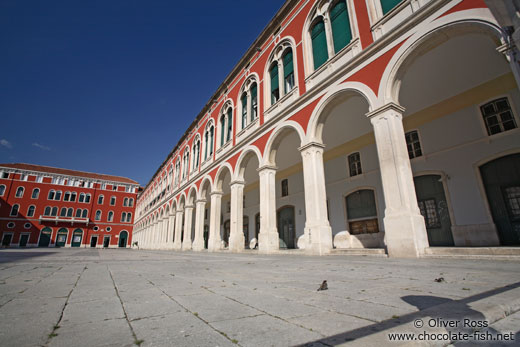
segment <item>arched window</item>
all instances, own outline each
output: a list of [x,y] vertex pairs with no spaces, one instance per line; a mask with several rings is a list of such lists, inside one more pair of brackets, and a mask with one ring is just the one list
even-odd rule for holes
[[293,56],[292,49],[288,48],[284,53],[283,58],[282,56],[284,75],[284,93],[286,94],[291,91],[294,87],[295,84],[294,75]]
[[123,206],[125,207],[128,206],[128,199],[129,198],[125,197],[123,202]]
[[10,216],[17,216],[18,214],[19,206],[18,204],[14,204],[12,207],[10,214]]
[[192,168],[193,170],[197,169],[199,165],[200,151],[200,139],[197,135],[195,142],[194,140],[193,148],[192,152],[193,150],[192,161],[193,159]]
[[87,218],[88,216],[88,209],[84,209],[82,213],[82,218]]
[[182,178],[184,179],[186,178],[189,171],[189,150],[187,147],[184,152],[183,159],[183,171]]
[[241,97],[242,118],[242,129],[246,127],[247,125],[248,118],[247,115],[248,111],[247,102],[247,97],[248,97],[246,92],[244,92]]
[[36,206],[33,205],[29,206],[27,213],[27,217],[33,217],[35,213],[35,207]]
[[208,123],[204,136],[205,144],[205,152],[204,159],[205,161],[210,158],[213,154],[214,144],[214,126],[212,123]]
[[86,194],[85,199],[85,203],[90,203],[91,195],[92,194]]
[[15,197],[18,198],[19,198],[23,197],[24,191],[24,187],[18,187],[16,191]]
[[51,207],[47,206],[46,208],[45,206],[44,215],[45,216],[50,216],[51,214]]
[[352,38],[352,34],[349,17],[345,0],[341,0],[336,3],[332,8],[329,15],[331,23],[332,35],[334,47],[334,52],[337,53],[349,43],[351,42]]
[[74,209],[72,208],[68,208],[67,213],[67,217],[73,217],[73,215]]
[[220,118],[221,133],[220,134],[220,146],[223,146],[225,142],[225,136],[226,122],[226,118],[225,114],[222,114]]
[[278,67],[277,62],[274,62],[269,71],[271,84],[271,104],[275,104],[279,99],[280,96],[279,91],[279,86]]
[[101,210],[97,210],[95,216],[95,220],[97,221],[101,220],[101,216],[102,214]]
[[115,206],[116,202],[116,198],[115,196],[111,196],[110,200],[110,204],[111,206]]
[[84,193],[80,193],[79,196],[78,202],[82,203],[85,202],[85,195]]
[[48,194],[48,200],[54,200],[55,196],[55,192],[54,190],[50,190]]
[[383,13],[384,16],[387,13],[399,4],[402,0],[381,0],[381,5]]
[[61,191],[57,191],[55,196],[55,200],[59,201],[60,200],[61,200],[62,193]]
[[103,195],[99,195],[98,198],[98,203],[99,205],[103,204],[104,198],[104,196]]
[[57,216],[58,211],[58,207],[53,207],[51,212],[51,216],[55,217],[56,216]]
[[362,189],[352,193],[345,197],[346,208],[350,234],[376,233],[379,232],[378,225],[378,219],[374,191],[370,189]]
[[121,222],[126,222],[126,212],[123,212],[121,216]]
[[77,218],[81,218],[82,209],[81,211],[81,209],[77,209],[76,212],[75,217]]
[[255,120],[258,116],[258,88],[257,83],[253,83],[250,88],[251,94],[251,103],[250,118],[251,122]]
[[69,193],[68,191],[64,193],[63,201],[69,201],[70,199],[70,191]]
[[31,198],[34,199],[38,199],[40,191],[40,189],[38,188],[34,188],[32,192],[32,194]]
[[232,137],[232,130],[233,120],[232,113],[232,109],[230,106],[227,111],[227,127],[226,142],[230,141]]
[[77,194],[76,192],[72,192],[71,194],[70,201],[75,202],[76,200]]
[[312,52],[313,54],[314,69],[318,69],[322,65],[328,60],[328,53],[327,42],[324,23],[323,18],[319,18],[314,24],[311,29]]
[[66,217],[67,211],[67,210],[64,206],[62,209],[61,207],[60,213],[60,217]]
[[131,221],[132,215],[133,214],[129,212],[128,214],[127,212],[127,217],[126,222],[130,223]]
[[5,192],[6,186],[4,185],[0,185],[0,196],[3,196]]
[[133,207],[134,201],[133,197],[132,199],[131,197],[129,201],[129,206],[132,207]]
[[175,176],[175,185],[178,185],[180,178],[180,159],[177,159],[175,166],[175,171],[176,169]]
[[114,215],[113,211],[109,211],[108,216],[108,222],[112,222],[113,221],[113,217]]

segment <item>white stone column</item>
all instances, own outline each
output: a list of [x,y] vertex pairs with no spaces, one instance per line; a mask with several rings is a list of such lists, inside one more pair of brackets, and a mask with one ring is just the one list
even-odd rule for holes
[[175,234],[174,238],[173,249],[178,250],[180,250],[182,246],[181,242],[182,224],[183,211],[182,210],[178,210],[176,211],[175,224]]
[[406,144],[404,130],[402,122],[402,114],[405,109],[393,102],[367,114],[373,125],[377,148],[386,207],[384,220],[386,245],[390,257],[419,257],[424,251],[428,244],[425,222],[418,208],[412,171]]
[[154,243],[154,247],[155,249],[159,249],[160,247],[160,236],[163,224],[163,220],[161,219],[160,218],[157,222],[155,232]]
[[193,207],[193,206],[189,205],[184,208],[185,213],[184,226],[184,235],[182,243],[182,249],[185,250],[191,250],[192,246],[192,241],[191,237],[192,231]]
[[193,244],[193,251],[199,251],[204,249],[204,235],[203,237],[204,229],[204,217],[206,202],[205,198],[200,200],[197,200],[196,204],[195,219],[195,236]]
[[304,247],[311,253],[320,254],[325,254],[329,253],[333,247],[332,242],[332,230],[329,223],[327,213],[326,191],[323,158],[323,150],[325,146],[322,144],[313,142],[299,148],[302,155],[304,183],[304,188],[306,219],[304,233]]
[[208,250],[213,251],[221,249],[221,237],[220,233],[221,223],[221,201],[223,193],[221,192],[211,192],[211,202],[210,225],[208,245]]
[[167,245],[167,240],[166,240],[168,228],[169,226],[169,217],[167,214],[163,219],[163,227],[161,232],[161,236],[160,245],[161,249],[165,249]]
[[175,223],[175,215],[173,212],[171,215],[170,213],[169,220],[167,234],[166,248],[169,249],[173,248],[173,242]]
[[244,250],[245,246],[245,239],[243,231],[243,205],[244,183],[243,181],[234,181],[230,183],[231,197],[230,225],[229,250],[233,252],[239,252]]
[[275,181],[276,173],[276,167],[270,166],[263,166],[258,169],[259,175],[260,205],[260,228],[258,244],[259,251],[263,253],[268,253],[279,249],[279,237],[277,228],[276,211]]

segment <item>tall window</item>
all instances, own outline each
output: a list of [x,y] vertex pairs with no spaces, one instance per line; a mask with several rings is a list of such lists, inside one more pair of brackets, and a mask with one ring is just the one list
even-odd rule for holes
[[232,129],[233,121],[232,112],[232,108],[230,107],[227,112],[227,127],[226,142],[230,141],[232,137]]
[[50,190],[48,194],[48,200],[54,200],[55,195],[55,191],[54,190]]
[[110,204],[111,206],[115,206],[116,202],[116,198],[115,196],[111,196],[110,200]]
[[63,201],[69,201],[70,199],[70,192],[65,192],[64,194]]
[[72,208],[68,208],[67,213],[67,217],[73,217],[73,213],[74,209]]
[[82,209],[77,209],[76,212],[75,217],[77,218],[81,218]]
[[312,51],[313,55],[314,69],[318,69],[322,65],[328,60],[328,55],[327,42],[325,30],[325,26],[322,18],[321,18],[312,26],[311,31]]
[[250,118],[251,122],[255,120],[258,116],[258,95],[257,97],[258,92],[258,88],[256,83],[253,83],[250,88],[251,94],[251,105]]
[[114,215],[113,211],[109,211],[108,216],[108,222],[112,222],[113,221],[113,217]]
[[175,174],[175,185],[178,185],[180,178],[180,159],[177,159],[175,166],[176,173]]
[[55,200],[59,201],[61,200],[62,192],[63,191],[56,191],[55,198]]
[[384,16],[387,13],[399,4],[402,0],[381,0],[381,5],[383,13]]
[[422,152],[420,143],[418,135],[418,132],[416,130],[405,133],[406,142],[409,156],[410,160],[416,157],[422,156]]
[[82,203],[85,202],[85,195],[84,193],[80,193],[79,197],[78,202]]
[[70,201],[75,202],[76,200],[77,194],[76,192],[72,192],[71,194]]
[[103,195],[99,195],[98,198],[98,203],[99,205],[103,204],[104,200],[104,196]]
[[347,10],[347,6],[345,0],[343,0],[336,3],[330,12],[330,16],[332,32],[334,48],[334,52],[337,53],[349,43],[350,43],[352,39],[352,35],[349,18]]
[[31,198],[34,199],[38,199],[40,191],[40,189],[38,188],[34,188],[32,192],[32,194]]
[[62,209],[61,207],[60,213],[60,217],[66,217],[67,211],[67,210],[64,206]]
[[281,196],[284,197],[289,195],[288,179],[283,179],[281,182]]
[[220,118],[220,125],[221,131],[220,142],[220,146],[223,146],[224,144],[225,135],[226,123],[226,119],[225,114],[222,114]]
[[24,191],[24,187],[18,187],[16,191],[15,197],[19,198],[23,197]]
[[278,67],[277,62],[274,62],[270,69],[269,74],[270,72],[271,90],[271,104],[274,104],[280,99],[279,86]]
[[91,196],[90,194],[86,194],[85,199],[85,203],[90,203]]
[[240,98],[241,120],[241,128],[244,129],[249,123],[254,121],[258,116],[258,87],[254,77],[250,77],[246,79],[246,80],[242,88],[242,93]]
[[101,220],[101,216],[102,214],[101,210],[97,210],[95,214],[95,219],[96,221],[100,221]]
[[197,137],[193,145],[193,150],[192,161],[193,159],[192,168],[193,170],[197,169],[199,165],[200,151],[200,138]]
[[359,151],[348,156],[348,160],[350,177],[352,177],[358,175],[362,173],[361,162],[360,155]]
[[248,110],[247,105],[247,94],[248,93],[244,92],[241,97],[242,118],[242,129],[246,127],[247,125],[247,114]]
[[51,216],[56,217],[58,212],[58,208],[57,207],[53,207],[51,211]]
[[126,222],[129,223],[131,222],[132,215],[133,214],[129,212],[128,214],[127,212],[127,215]]
[[3,196],[5,192],[6,186],[4,185],[0,185],[0,196]]
[[128,206],[128,199],[129,198],[125,197],[123,202],[123,206],[125,207]]
[[121,222],[126,222],[126,212],[123,212],[121,216]]
[[129,206],[132,207],[133,207],[134,201],[133,197],[132,199],[131,197],[129,200]]
[[10,214],[10,216],[17,216],[18,214],[19,206],[18,204],[14,204],[12,207]]
[[44,215],[45,216],[50,216],[51,214],[51,207],[47,206],[46,208],[45,206]]
[[88,214],[88,209],[84,209],[82,213],[82,218],[87,218]]
[[346,202],[347,216],[349,224],[349,230],[350,234],[376,233],[379,232],[377,217],[377,211],[375,201],[374,191],[369,189],[363,189],[350,194],[345,198]]
[[507,98],[506,97],[494,100],[480,107],[485,123],[488,135],[492,135],[513,129],[517,127],[512,111]]
[[35,213],[35,207],[36,206],[33,205],[29,206],[27,213],[27,217],[33,217]]
[[204,160],[206,160],[210,158],[213,153],[214,139],[214,128],[213,124],[206,126],[206,130],[204,136],[205,143],[205,147]]
[[183,172],[182,177],[183,179],[186,178],[187,174],[189,171],[189,151],[187,148],[184,152],[183,159]]
[[283,60],[284,80],[284,92],[285,94],[291,91],[294,87],[295,82],[294,81],[294,77],[293,56],[292,49],[287,49],[289,50],[286,50],[282,59]]

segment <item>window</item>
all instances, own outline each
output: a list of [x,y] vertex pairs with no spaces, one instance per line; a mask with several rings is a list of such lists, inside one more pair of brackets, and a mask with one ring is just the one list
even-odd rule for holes
[[182,179],[184,179],[186,178],[189,171],[189,150],[187,147],[184,152],[183,159],[183,168]]
[[85,202],[85,195],[84,193],[80,193],[79,196],[78,202],[82,203]]
[[95,214],[95,219],[96,221],[100,221],[101,220],[101,216],[102,214],[101,210],[97,210]]
[[418,134],[416,130],[405,133],[406,142],[409,156],[410,160],[411,159],[421,156],[422,156],[422,152]]
[[133,197],[132,199],[131,197],[129,200],[129,206],[132,207],[133,207],[134,201]]
[[67,201],[67,203],[70,199],[70,192],[65,192],[63,199],[63,201]]
[[7,172],[2,172],[2,178],[4,179],[8,179],[9,177],[9,173]]
[[99,205],[103,204],[104,198],[104,196],[103,195],[99,195],[98,198],[98,203]]
[[13,205],[10,213],[10,216],[17,216],[18,214],[19,206],[20,205],[17,204]]
[[384,16],[387,13],[399,4],[402,0],[381,0],[381,5],[383,13]]
[[15,227],[15,223],[13,222],[9,222],[7,225],[8,228],[14,228]]
[[437,207],[436,201],[432,197],[432,199],[423,200],[418,202],[419,209],[422,216],[424,217],[426,226],[428,228],[440,228],[441,224]]
[[64,207],[63,207],[60,212],[60,217],[66,217],[67,211],[68,210]]
[[88,209],[84,209],[82,213],[82,218],[87,218],[88,216]]
[[288,179],[283,179],[281,182],[281,196],[284,197],[289,195],[288,186]]
[[123,206],[125,207],[128,206],[128,199],[129,198],[125,197],[123,202]]
[[67,217],[73,217],[73,215],[74,209],[72,208],[68,208],[67,213]]
[[36,206],[33,205],[29,206],[27,213],[27,217],[33,217],[35,213],[35,207]]
[[114,196],[113,195],[110,199],[110,204],[111,206],[115,206],[116,202],[116,197]]
[[488,135],[492,135],[516,128],[517,126],[510,106],[507,98],[505,97],[490,102],[480,107],[482,113],[488,134]]
[[248,93],[244,92],[241,97],[242,118],[242,129],[246,127],[247,123],[247,110],[248,112],[247,103],[247,94]]
[[55,196],[55,192],[54,190],[50,190],[48,194],[48,200],[54,200]]
[[286,94],[292,90],[295,84],[294,79],[293,55],[292,51],[293,50],[289,49],[284,53],[283,59],[282,57],[283,62],[284,78],[284,93]]
[[25,229],[30,229],[32,225],[30,224],[32,223],[25,223],[24,226]]
[[113,191],[117,191],[117,185],[113,185],[112,189]]
[[22,198],[24,193],[24,187],[18,187],[16,191],[15,197],[18,198]]
[[513,220],[520,220],[520,186],[511,186],[504,189],[504,195],[506,202],[507,209],[509,213]]
[[46,208],[45,206],[44,215],[45,216],[50,216],[51,214],[51,207],[47,206]]
[[91,196],[90,194],[86,194],[85,199],[85,203],[90,203]]
[[271,104],[274,104],[280,99],[279,86],[278,67],[277,62],[274,62],[269,71],[270,75],[271,89]]
[[222,114],[220,118],[221,131],[220,144],[222,147],[224,144],[225,133],[226,125],[226,119],[225,114]]
[[40,189],[38,188],[34,188],[32,192],[31,198],[34,199],[38,199],[40,191]]
[[75,217],[77,218],[81,218],[82,209],[81,211],[81,209],[77,209],[76,212]]
[[314,68],[316,70],[328,60],[328,55],[327,42],[325,30],[325,26],[322,17],[312,26],[311,31],[312,53],[313,56]]
[[4,185],[0,185],[0,196],[3,196],[5,192],[6,186]]
[[108,216],[108,222],[112,222],[113,221],[113,217],[114,215],[113,211],[109,211]]
[[75,192],[71,192],[70,201],[74,202],[76,201],[77,193]]
[[26,174],[21,174],[20,176],[20,180],[23,181],[27,181],[28,177],[28,175]]
[[126,222],[131,223],[132,213],[128,212],[130,213],[127,213],[127,217]]
[[350,194],[346,198],[346,208],[350,234],[379,233],[377,215],[374,191],[370,189],[362,189],[364,190],[359,190]]
[[258,116],[258,86],[254,77],[250,76],[252,77],[247,78],[243,86],[239,104],[240,105],[241,123],[241,129],[244,129],[249,123],[254,121]]
[[61,191],[57,191],[55,195],[55,200],[59,201],[60,200],[61,200],[62,193]]
[[193,170],[197,169],[199,165],[200,151],[200,139],[201,138],[197,137],[194,143],[193,148],[193,161],[192,168]]
[[332,8],[330,12],[330,18],[332,31],[332,35],[334,47],[334,52],[337,53],[349,43],[350,43],[352,39],[352,35],[346,2],[343,0],[337,2]]
[[56,217],[58,212],[58,208],[57,207],[53,207],[51,212],[51,216]]
[[350,177],[352,177],[358,175],[362,173],[360,155],[359,151],[348,156],[348,160]]
[[227,127],[226,142],[228,142],[231,140],[232,136],[232,126],[233,122],[232,113],[232,109],[230,106],[227,111]]
[[126,220],[126,212],[123,212],[121,216],[121,222],[125,222]]

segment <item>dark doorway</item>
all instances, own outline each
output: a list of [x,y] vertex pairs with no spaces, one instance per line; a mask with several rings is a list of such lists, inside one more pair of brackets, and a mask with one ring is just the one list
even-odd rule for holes
[[441,175],[424,175],[422,176],[414,177],[414,182],[416,190],[417,198],[420,211],[424,218],[427,230],[428,240],[430,246],[453,246],[454,242],[451,229],[451,222],[448,207]]
[[222,238],[225,243],[225,247],[228,247],[229,242],[230,230],[230,220],[226,220],[224,223],[223,238]]
[[204,237],[203,235],[204,241],[204,248],[207,249],[208,249],[209,232],[209,227],[208,225],[204,225]]
[[66,245],[68,233],[68,230],[64,228],[59,229],[57,234],[56,241],[56,247],[63,247]]
[[19,247],[26,247],[27,243],[28,243],[29,235],[30,234],[22,234],[20,238]]
[[480,167],[482,177],[488,201],[496,228],[502,245],[520,245],[520,154],[512,154],[492,161]]
[[122,248],[126,247],[127,243],[128,235],[127,231],[124,230],[120,233],[119,237],[119,241],[118,246]]
[[290,249],[295,248],[295,210],[293,206],[287,206],[279,209],[277,213],[277,223],[279,235],[280,248],[285,248]]
[[258,239],[260,230],[260,213],[257,213],[255,216],[255,237],[257,240],[258,243]]
[[46,227],[47,228],[42,229],[40,235],[39,244],[38,242],[38,247],[49,247],[50,242],[51,238],[52,231],[50,228]]
[[72,238],[71,247],[80,247],[81,245],[82,239],[82,235],[83,233],[81,229],[78,229],[74,230]]
[[14,234],[8,233],[10,234],[4,234],[2,240],[2,246],[5,247],[9,247],[11,243],[13,235]]
[[108,248],[110,243],[110,236],[104,236],[103,242],[103,246],[104,248]]
[[245,241],[245,248],[249,248],[249,218],[246,216],[244,216],[243,219],[243,230]]
[[91,239],[90,246],[91,248],[95,248],[97,246],[98,236],[92,236]]

